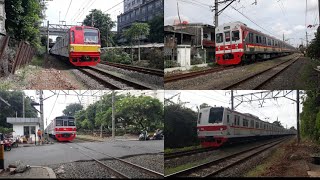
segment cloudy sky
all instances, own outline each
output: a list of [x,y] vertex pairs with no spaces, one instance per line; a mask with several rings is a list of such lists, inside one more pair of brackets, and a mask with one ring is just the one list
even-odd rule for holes
[[[234,105],[236,108],[236,111],[243,113],[250,113],[259,117],[261,120],[271,122],[276,121],[278,117],[278,119],[284,126],[289,128],[293,126],[296,128],[296,115],[297,117],[296,108],[296,103],[288,99],[284,98],[281,98],[277,100],[266,100],[262,108],[258,102],[247,103],[243,103],[236,107],[239,103],[241,101],[235,100]],[[179,93],[181,93],[180,98],[182,102],[186,102],[185,106],[190,108],[197,112],[197,106],[199,106],[203,103],[207,103],[211,106],[223,107],[227,107],[231,108],[231,91],[216,90],[202,91],[190,91],[182,90],[184,91],[172,90],[165,90],[165,97],[166,99],[170,98]],[[248,94],[254,92],[262,92],[260,91],[248,91],[243,90],[239,91],[234,91],[234,95]],[[287,97],[292,99],[296,99],[296,91],[292,92]],[[179,96],[176,96],[171,100],[177,104]],[[300,107],[300,112],[302,112],[302,104]]]
[[[46,99],[44,102],[44,113],[45,127],[47,126],[46,121],[47,119],[49,124],[56,116],[58,116],[63,115],[62,111],[66,108],[65,107],[73,103],[79,103],[79,99],[76,95],[75,91],[69,91],[71,95],[67,96],[61,91],[53,91],[57,94],[59,93],[59,97],[58,95],[54,95],[54,93],[50,91],[44,91],[44,99]],[[115,91],[120,94],[124,94],[131,93],[129,94],[140,96],[138,95],[144,94],[148,96],[155,96],[162,102],[164,102],[164,90],[159,90],[155,91],[151,90],[142,90],[144,91],[138,90],[118,90],[120,91]],[[87,97],[83,96],[82,99],[80,96],[81,104],[85,107],[99,100],[101,98],[97,97]],[[88,95],[94,94],[96,96],[100,96],[107,93],[111,93],[111,91],[83,91],[77,90],[76,92],[79,94],[84,93]],[[32,90],[24,90],[25,94],[33,99],[37,102],[39,102],[39,95],[36,94],[36,91]],[[39,110],[39,106],[37,109]]]
[[[306,0],[257,0],[257,5],[254,4],[255,0],[237,0],[222,13],[219,18],[219,25],[230,22],[240,21],[255,29],[272,35],[282,39],[283,32],[285,35],[285,39],[289,39],[287,41],[295,46],[302,43],[300,38],[306,38],[306,29],[307,29],[309,36],[309,41],[313,38],[316,27],[313,28],[305,28],[309,25],[319,24],[318,4],[316,0],[307,0],[308,4],[307,13],[306,12]],[[175,19],[178,19],[177,1],[178,2],[180,15],[181,19],[192,23],[199,23],[199,22],[213,25],[214,19],[214,15],[210,7],[214,5],[214,0],[165,0],[165,25],[172,25]],[[233,7],[242,13],[257,24],[260,26],[258,26],[253,23],[234,9],[231,7]],[[227,4],[221,4],[218,9],[222,9]],[[306,43],[304,39],[304,44]]]
[[105,13],[110,14],[113,21],[117,21],[117,15],[120,15],[123,11],[123,0],[49,0],[47,4],[46,17],[44,21],[45,26],[48,20],[50,21],[50,24],[59,24],[59,18],[61,22],[65,20],[67,25],[75,25],[80,24],[77,22],[82,22],[92,9],[97,9],[101,10]]

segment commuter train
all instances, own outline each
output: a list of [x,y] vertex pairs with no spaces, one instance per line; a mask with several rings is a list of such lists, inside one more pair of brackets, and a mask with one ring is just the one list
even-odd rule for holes
[[76,66],[94,66],[100,62],[101,42],[99,29],[91,27],[85,26],[74,26],[69,29],[63,36],[59,38],[50,51],[50,54],[61,57],[68,60],[72,64]]
[[287,55],[291,54],[297,51],[294,47],[286,43],[271,36],[250,28],[246,24],[239,22],[234,22],[232,23],[228,23],[221,26],[216,27],[215,31],[216,55],[216,62],[220,65],[235,65],[240,64],[244,62],[253,62],[259,59],[267,59]]
[[72,141],[76,136],[76,121],[74,117],[64,116],[58,116],[60,117],[56,117],[47,127],[45,132],[48,132],[49,136],[57,140],[58,141]]
[[197,129],[198,137],[203,147],[219,147],[225,144],[229,144],[255,140],[271,138],[275,137],[288,135],[292,135],[296,133],[296,131],[283,128],[273,124],[261,120],[257,117],[251,114],[247,113],[241,113],[232,110],[228,108],[220,107],[209,107],[200,110],[198,117],[197,124]]

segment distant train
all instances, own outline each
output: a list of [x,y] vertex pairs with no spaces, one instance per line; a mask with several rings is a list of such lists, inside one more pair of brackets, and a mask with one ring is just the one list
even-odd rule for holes
[[215,31],[216,39],[215,37],[216,49],[216,62],[220,65],[236,65],[245,62],[253,62],[259,59],[267,59],[287,55],[291,54],[297,51],[294,47],[286,43],[271,36],[250,28],[246,24],[239,22],[235,22],[229,23],[216,27]]
[[60,117],[56,117],[47,127],[45,132],[48,132],[49,136],[57,140],[58,141],[72,141],[76,136],[76,121],[74,117],[64,116],[58,116]]
[[99,29],[91,27],[85,26],[73,26],[59,39],[57,41],[51,49],[49,53],[57,56],[66,58],[72,64],[76,66],[94,66],[100,62],[100,55],[101,49],[100,51],[101,46],[100,35]]
[[267,122],[261,120],[257,117],[253,115],[246,113],[240,113],[227,108],[221,107],[210,107],[201,109],[199,115],[197,123],[197,127],[198,137],[203,147],[219,147],[225,144],[231,143],[235,143],[247,141],[263,139],[281,136],[290,135],[296,134],[296,131],[283,128]]

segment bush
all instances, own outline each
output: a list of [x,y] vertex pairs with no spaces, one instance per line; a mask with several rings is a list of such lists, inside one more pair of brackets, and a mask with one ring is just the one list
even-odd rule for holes
[[150,63],[150,66],[151,68],[162,69],[160,70],[164,69],[164,52],[159,49],[155,48],[151,48],[150,51],[147,52],[146,55]]
[[129,54],[125,52],[121,49],[107,49],[104,54],[101,56],[101,60],[107,62],[111,62],[125,64],[131,64],[131,58]]
[[179,63],[178,63],[175,61],[169,60],[165,60],[164,63],[164,67],[167,68],[179,67],[180,66]]

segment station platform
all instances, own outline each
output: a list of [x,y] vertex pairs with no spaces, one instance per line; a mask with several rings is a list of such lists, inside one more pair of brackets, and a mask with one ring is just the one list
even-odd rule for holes
[[31,166],[29,169],[22,173],[18,173],[14,174],[11,175],[9,171],[2,171],[0,174],[0,179],[56,179],[56,175],[52,169],[48,167],[36,166]]

